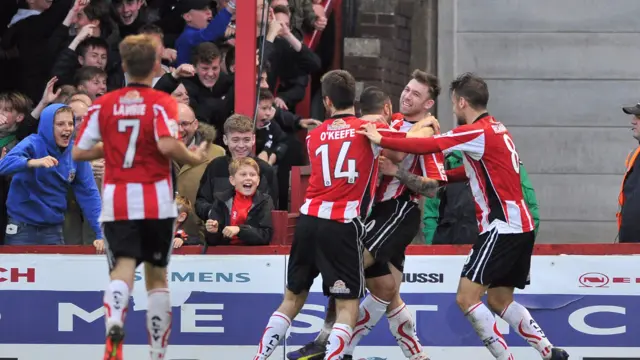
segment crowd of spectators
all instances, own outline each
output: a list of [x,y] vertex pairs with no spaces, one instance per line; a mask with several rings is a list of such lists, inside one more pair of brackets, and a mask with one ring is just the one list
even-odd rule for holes
[[179,130],[187,147],[197,147],[203,142],[211,143],[207,160],[196,166],[175,163],[177,203],[179,207],[178,229],[174,241],[175,247],[193,244],[269,244],[272,232],[271,209],[288,210],[290,166],[303,165],[302,146],[297,132],[318,125],[317,120],[303,118],[295,114],[296,107],[304,97],[310,78],[327,66],[316,53],[304,44],[303,34],[326,28],[328,21],[319,0],[257,0],[256,59],[259,70],[259,100],[255,119],[234,113],[235,87],[235,14],[238,0],[4,0],[0,4],[0,165],[0,227],[5,229],[0,238],[6,244],[92,244],[101,251],[104,245],[98,220],[104,161],[74,162],[70,155],[74,133],[94,100],[106,92],[128,86],[128,76],[121,66],[118,45],[125,36],[142,33],[155,37],[162,43],[163,69],[154,76],[153,88],[172,94],[179,104]]

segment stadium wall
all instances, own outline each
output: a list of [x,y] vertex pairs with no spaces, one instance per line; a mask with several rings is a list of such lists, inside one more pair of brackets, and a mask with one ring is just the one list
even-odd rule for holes
[[[532,286],[517,295],[517,300],[529,308],[555,345],[566,347],[574,358],[587,360],[604,359],[639,360],[640,306],[636,299],[640,293],[640,269],[637,246],[543,246],[537,247],[532,267]],[[89,247],[56,247],[22,248],[26,253],[17,253],[18,247],[0,248],[0,353],[4,359],[35,360],[46,358],[98,358],[102,350],[104,332],[101,289],[107,281],[107,265],[103,256],[90,255]],[[173,320],[169,360],[226,359],[251,358],[268,318],[281,300],[284,292],[288,247],[244,248],[232,247],[212,249],[212,254],[198,255],[200,247],[182,248],[172,258],[169,277],[172,292]],[[468,247],[412,246],[407,259],[403,297],[417,319],[417,329],[433,360],[456,359],[491,360],[490,356],[455,305],[455,289]],[[326,300],[320,293],[320,279],[316,280],[302,314],[297,318],[286,342],[272,358],[284,360],[284,353],[311,340],[321,326]],[[147,352],[145,324],[146,294],[142,287],[142,273],[138,273],[127,319],[125,355],[129,358],[144,358]],[[363,342],[356,352],[356,359],[373,360],[398,359],[402,355],[383,320]],[[499,327],[519,360],[539,359],[539,355],[500,320]]]
[[[577,0],[558,1],[552,0],[440,0],[438,4],[438,74],[445,85],[458,74],[472,70],[487,79],[491,94],[489,111],[509,127],[536,189],[541,208],[540,242],[611,243],[616,236],[615,215],[618,193],[626,155],[637,145],[629,131],[629,119],[620,110],[621,104],[636,104],[640,98],[640,68],[636,65],[640,54],[640,25],[635,15],[640,9],[640,2],[633,0],[605,1]],[[449,96],[445,93],[439,100],[438,115],[442,122],[454,127]]]

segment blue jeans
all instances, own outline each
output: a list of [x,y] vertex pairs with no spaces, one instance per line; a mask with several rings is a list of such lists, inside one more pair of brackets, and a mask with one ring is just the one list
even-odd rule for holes
[[5,245],[63,245],[63,228],[62,224],[57,225],[41,226],[24,223],[11,218],[8,218],[5,237]]

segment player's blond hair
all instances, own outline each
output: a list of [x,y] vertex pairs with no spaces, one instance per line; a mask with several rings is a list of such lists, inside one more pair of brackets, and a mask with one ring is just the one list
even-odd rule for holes
[[241,133],[245,133],[249,132],[254,133],[254,127],[252,119],[244,115],[238,114],[233,114],[226,120],[223,126],[224,134],[229,134],[235,132]]
[[258,163],[253,159],[249,157],[244,157],[246,158],[240,158],[232,160],[229,166],[229,172],[230,176],[234,176],[237,172],[242,166],[249,166],[256,170],[257,174],[260,175],[260,171]]
[[147,34],[141,34],[128,36],[119,44],[119,52],[127,72],[131,77],[138,78],[145,78],[150,76],[153,71],[159,55],[157,51],[159,44],[156,38]]

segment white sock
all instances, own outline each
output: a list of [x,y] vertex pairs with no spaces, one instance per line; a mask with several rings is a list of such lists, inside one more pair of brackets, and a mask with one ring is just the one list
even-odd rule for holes
[[550,359],[553,346],[547,338],[542,330],[531,316],[528,310],[523,306],[513,300],[505,309],[500,316],[502,318],[526,341],[539,352],[544,359]]
[[336,323],[331,331],[327,345],[325,356],[324,360],[341,360],[345,354],[345,350],[347,346],[351,341],[352,329],[349,325]]
[[172,318],[170,294],[166,287],[161,289],[155,289],[148,292],[147,329],[149,334],[150,350],[150,360],[160,360],[164,358],[171,330]]
[[119,280],[112,280],[105,291],[103,299],[105,311],[105,317],[107,334],[113,325],[124,326],[124,321],[127,310],[130,293],[129,287],[126,282]]
[[482,302],[481,302],[470,307],[465,316],[470,322],[483,343],[496,359],[503,360],[508,360],[513,358],[508,348],[507,344],[502,335],[498,330],[494,315]]
[[292,323],[289,317],[282,313],[278,312],[274,312],[270,318],[259,344],[259,348],[254,360],[260,360],[267,359],[273,352],[277,346],[284,338],[288,329]]
[[329,323],[325,321],[321,330],[314,341],[315,343],[323,345],[327,342],[333,327],[333,322]]
[[378,298],[369,293],[361,303],[359,307],[359,316],[352,335],[351,341],[346,348],[344,353],[348,355],[353,355],[355,348],[363,337],[369,334],[374,327],[380,320],[386,312],[389,303]]
[[415,323],[410,311],[407,309],[406,304],[402,304],[401,306],[388,312],[388,319],[390,331],[396,340],[399,346],[402,350],[406,358],[415,359],[426,358],[426,355],[423,354],[423,350],[418,338],[415,328]]

